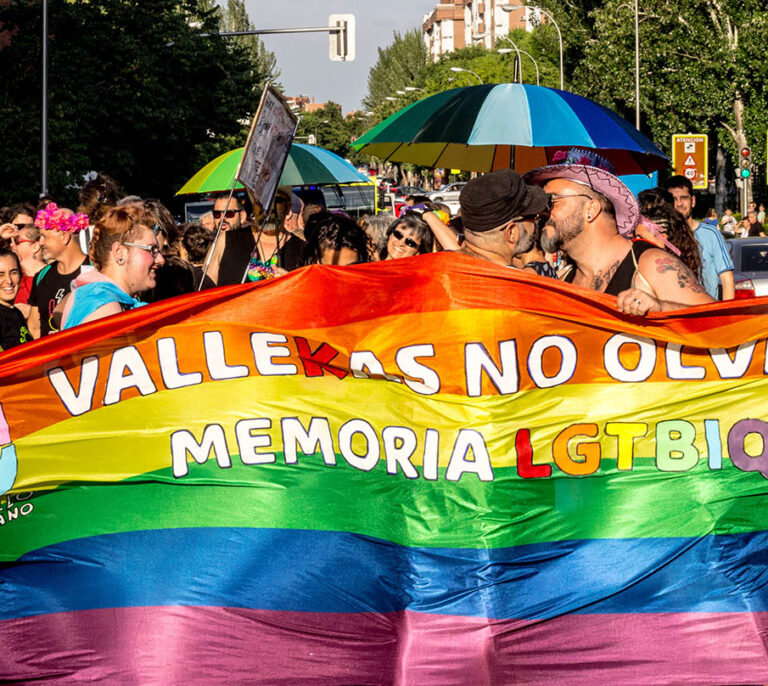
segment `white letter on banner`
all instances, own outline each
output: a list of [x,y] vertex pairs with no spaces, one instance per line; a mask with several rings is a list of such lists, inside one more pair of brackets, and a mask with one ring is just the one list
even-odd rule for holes
[[171,437],[172,464],[174,477],[178,478],[188,475],[187,452],[199,464],[205,464],[213,448],[219,468],[231,468],[231,461],[223,427],[217,424],[210,424],[205,427],[200,443],[196,441],[193,434],[187,430],[180,430],[173,433]]
[[47,372],[50,383],[64,405],[71,415],[77,416],[91,410],[99,368],[99,362],[98,357],[90,356],[83,359],[80,368],[80,376],[79,391],[76,393],[62,367],[56,367]]
[[[578,356],[576,347],[570,339],[564,336],[552,335],[540,338],[533,343],[529,352],[527,363],[529,375],[538,388],[551,388],[567,382],[575,372]],[[561,359],[560,369],[554,376],[549,377],[544,374],[543,367],[543,357],[546,350],[553,347],[560,351]]]
[[247,377],[249,373],[248,367],[244,365],[228,365],[225,359],[225,355],[222,332],[218,331],[208,331],[203,333],[203,338],[206,361],[210,376],[214,380],[225,380],[243,377]]
[[272,358],[279,358],[290,357],[291,352],[287,347],[275,344],[287,343],[287,337],[281,334],[259,333],[252,333],[250,338],[257,372],[263,376],[272,375],[296,375],[298,371],[296,365],[290,363],[276,364],[272,362]]
[[422,473],[425,479],[435,481],[438,479],[439,467],[439,433],[436,429],[428,428],[425,433]]
[[[412,390],[420,394],[429,395],[437,393],[440,389],[440,379],[435,371],[417,362],[416,357],[434,357],[434,346],[430,343],[405,347],[398,350],[395,359],[396,363],[404,375],[404,383]],[[421,382],[410,380],[408,376],[421,380]]]
[[465,344],[465,367],[466,389],[468,397],[480,397],[482,393],[482,371],[486,372],[490,381],[501,395],[516,393],[519,389],[519,374],[515,339],[498,342],[501,370],[497,367],[494,361],[482,343],[474,342]]
[[[374,375],[381,376],[389,381],[401,383],[401,380],[396,375],[385,374],[383,366],[373,352],[369,351],[355,351],[350,354],[349,363],[350,370],[355,378],[370,378],[370,375]],[[368,372],[363,371],[366,368]]]
[[[445,478],[449,481],[458,481],[464,473],[476,473],[480,481],[493,481],[494,477],[489,454],[482,435],[477,430],[461,429],[458,434],[450,459]],[[470,460],[465,459],[471,449],[474,459]]]
[[[119,402],[123,391],[129,388],[136,388],[143,397],[157,391],[145,363],[138,350],[132,346],[127,346],[113,351],[110,367],[107,379],[103,405],[109,405]],[[125,374],[126,370],[130,373]]]
[[397,474],[398,464],[406,477],[410,479],[416,479],[420,475],[410,460],[416,449],[418,441],[415,432],[411,429],[406,427],[388,426],[382,430],[382,439],[386,460],[387,474]]
[[[616,380],[624,382],[638,382],[645,381],[653,372],[656,360],[656,347],[653,339],[627,334],[618,333],[611,337],[606,343],[604,349],[604,366],[607,373]],[[633,344],[639,346],[640,358],[637,365],[634,369],[628,369],[623,366],[619,358],[620,348],[626,344]]]
[[276,461],[276,454],[271,452],[257,453],[256,448],[271,448],[271,439],[269,435],[258,434],[254,435],[253,431],[269,430],[272,424],[269,418],[252,418],[238,421],[235,426],[235,430],[240,458],[243,464],[250,465],[273,463]]
[[287,417],[281,419],[281,426],[285,464],[297,464],[297,445],[306,456],[315,455],[319,444],[325,465],[336,466],[336,460],[328,418],[314,417],[310,420],[309,428],[305,429],[297,417]]
[[[363,471],[371,471],[378,464],[380,453],[378,438],[373,428],[366,421],[359,419],[351,419],[340,428],[338,438],[340,452],[350,466]],[[357,434],[363,435],[366,442],[366,451],[363,455],[359,455],[354,452],[352,446],[353,437]]]
[[171,337],[158,339],[157,343],[158,359],[163,382],[167,389],[176,389],[192,385],[201,384],[203,379],[202,372],[181,373],[178,364],[178,357],[175,339]]
[[681,354],[683,346],[679,344],[671,343],[667,343],[665,351],[667,374],[668,378],[675,380],[687,380],[704,379],[706,375],[706,371],[704,367],[696,365],[688,366],[682,364]]
[[721,379],[734,379],[743,377],[746,373],[751,362],[756,344],[756,341],[751,341],[737,346],[733,360],[729,355],[726,349],[719,348],[709,350],[710,356],[717,369]]

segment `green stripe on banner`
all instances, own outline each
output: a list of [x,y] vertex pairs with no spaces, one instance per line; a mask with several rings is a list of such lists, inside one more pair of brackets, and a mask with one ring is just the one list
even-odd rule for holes
[[361,472],[347,465],[340,456],[336,467],[323,465],[319,458],[300,456],[297,465],[283,465],[279,454],[277,464],[245,466],[233,455],[233,467],[221,470],[212,460],[203,465],[190,464],[190,474],[177,482],[169,469],[142,475],[116,484],[73,484],[29,497],[21,493],[0,507],[0,561],[11,561],[28,552],[53,543],[100,534],[151,529],[209,526],[282,528],[354,532],[399,544],[426,547],[494,548],[553,541],[604,538],[689,537],[768,530],[768,498],[763,477],[756,473],[743,473],[726,461],[721,470],[710,471],[705,461],[687,473],[665,474],[658,471],[652,459],[636,459],[633,472],[615,472],[615,461],[605,460],[601,471],[587,478],[568,477],[554,470],[554,478],[521,479],[514,468],[496,469],[493,483],[480,483],[473,475],[458,482],[445,482],[442,469],[437,482],[387,474],[383,461],[370,472]]

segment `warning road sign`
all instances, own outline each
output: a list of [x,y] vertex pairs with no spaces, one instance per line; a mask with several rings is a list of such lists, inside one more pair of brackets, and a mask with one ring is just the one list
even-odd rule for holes
[[691,181],[695,189],[706,189],[708,184],[707,170],[708,166],[708,138],[706,134],[674,134],[672,138],[672,157],[675,174],[683,176]]

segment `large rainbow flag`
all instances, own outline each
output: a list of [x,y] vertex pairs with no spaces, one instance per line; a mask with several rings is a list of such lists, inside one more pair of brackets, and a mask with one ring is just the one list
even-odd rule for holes
[[228,287],[179,298],[84,326],[6,353],[0,366],[0,682],[144,684],[595,684],[736,684],[768,682],[768,423],[766,419],[768,307],[763,301],[726,303],[642,319],[616,314],[612,298],[457,255],[434,255],[350,268],[310,267],[262,285]]

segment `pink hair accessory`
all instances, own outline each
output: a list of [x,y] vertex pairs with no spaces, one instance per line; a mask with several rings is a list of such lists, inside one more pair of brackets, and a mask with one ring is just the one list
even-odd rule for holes
[[680,258],[682,252],[675,246],[669,242],[665,235],[666,231],[662,226],[649,220],[645,216],[641,215],[640,218],[640,223],[663,242],[667,248]]
[[83,213],[74,213],[70,210],[58,207],[53,201],[44,208],[37,212],[34,223],[36,227],[42,230],[55,230],[76,233],[88,227],[90,223],[88,216]]

